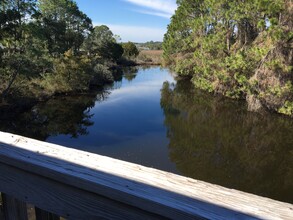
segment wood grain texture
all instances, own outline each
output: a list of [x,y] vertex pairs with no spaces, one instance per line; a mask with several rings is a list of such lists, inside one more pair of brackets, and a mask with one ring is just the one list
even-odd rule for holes
[[28,220],[27,209],[27,204],[17,199],[6,194],[2,194],[3,208],[4,212],[4,216],[5,220]]
[[0,190],[27,203],[33,204],[43,210],[63,217],[67,219],[75,219],[80,220],[87,219],[91,220],[100,219],[117,219],[121,220],[126,219],[131,219],[135,220],[140,219],[161,219],[161,218],[145,211],[114,201],[91,192],[74,187],[42,176],[33,174],[29,172],[4,164],[0,163]]
[[[6,133],[0,132],[0,163],[6,164],[23,170],[31,175],[31,178],[42,178],[52,182],[50,187],[54,187],[57,182],[63,184],[64,190],[68,188],[75,192],[74,197],[87,192],[89,196],[94,195],[104,199],[106,203],[116,203],[119,211],[119,206],[127,208],[129,211],[133,209],[135,213],[143,212],[146,219],[148,214],[154,213],[149,218],[163,217],[174,219],[194,219],[200,217],[210,219],[293,219],[293,205],[277,201],[199,181],[162,171],[118,160],[73,149],[46,143]],[[51,195],[50,192],[43,192],[43,188],[38,191],[45,201]],[[72,198],[64,193],[55,201],[60,200],[64,202]],[[84,205],[78,209],[86,209],[86,205]],[[45,209],[46,203],[39,208]],[[54,213],[61,215],[59,211]],[[30,183],[26,183],[28,188]],[[44,185],[46,181],[42,180]]]

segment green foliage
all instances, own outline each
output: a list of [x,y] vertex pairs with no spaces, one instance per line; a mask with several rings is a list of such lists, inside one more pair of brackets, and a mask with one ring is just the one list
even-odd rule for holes
[[279,113],[280,113],[291,116],[292,114],[293,116],[293,102],[286,101],[284,105],[279,109]]
[[286,97],[288,95],[292,94],[293,90],[292,82],[291,81],[287,81],[283,86],[278,84],[273,86],[269,87],[266,92],[280,98],[282,97]]
[[42,75],[42,79],[40,85],[50,94],[69,92],[78,91],[83,91],[88,89],[92,75],[90,74],[91,68],[91,62],[88,58],[83,56],[81,57],[77,57],[73,55],[73,51],[69,50],[61,57],[57,59],[54,59],[53,63],[53,67],[52,71]]
[[1,83],[0,88],[0,101],[10,98],[35,98],[40,99],[44,96],[53,95],[56,93],[63,93],[81,91],[89,89],[93,84],[101,86],[105,82],[113,81],[113,76],[110,72],[110,67],[114,65],[121,57],[123,53],[123,49],[121,45],[116,42],[115,38],[107,26],[99,26],[93,29],[91,20],[78,7],[74,0],[6,0],[0,2],[0,79]]
[[188,53],[187,55],[183,57],[180,59],[178,59],[177,64],[175,68],[175,71],[181,75],[184,76],[192,76],[193,74],[193,69],[195,64],[193,58],[193,57],[188,56]]
[[112,73],[106,65],[102,64],[96,64],[94,68],[94,77],[91,83],[93,85],[97,85],[105,83],[110,83],[114,81],[114,77]]
[[209,82],[210,81],[203,77],[195,78],[197,77],[193,78],[193,82],[196,87],[201,89],[206,90],[210,92],[214,91],[213,85]]
[[276,83],[285,81],[289,79],[292,84],[292,77],[287,76],[292,72],[292,13],[292,2],[288,0],[250,0],[246,1],[210,0],[205,1],[197,0],[177,0],[179,6],[175,14],[172,18],[163,42],[164,58],[166,64],[171,66],[178,74],[192,76],[192,81],[196,87],[213,92],[217,92],[233,98],[244,98],[248,93],[263,99],[269,109],[277,110],[276,106],[281,106],[284,100],[291,101],[293,93],[283,92],[285,87],[280,86],[282,95],[276,99],[272,96],[262,97],[258,95],[269,93],[270,88],[277,87]]
[[41,15],[41,19],[43,23],[43,30],[49,49],[51,53],[63,53],[71,48],[75,53],[78,52],[84,40],[84,35],[92,30],[92,23],[90,19],[84,13],[80,11],[76,3],[72,0],[39,0],[39,7]]
[[123,53],[123,49],[122,46],[117,43],[115,38],[113,34],[110,29],[106,26],[104,25],[100,25],[102,26],[96,26],[93,31],[85,41],[84,45],[84,49],[89,52],[90,55],[104,58],[109,59],[116,61],[120,59]]
[[133,42],[126,42],[128,43],[123,43],[122,46],[124,51],[123,55],[124,57],[129,59],[130,58],[134,58],[138,56],[139,52],[136,46]]

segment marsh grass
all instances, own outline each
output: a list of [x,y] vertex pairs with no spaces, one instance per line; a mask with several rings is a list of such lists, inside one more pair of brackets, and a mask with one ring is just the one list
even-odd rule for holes
[[140,65],[144,64],[151,65],[161,65],[162,63],[162,57],[163,51],[161,50],[141,50],[139,54],[136,59],[136,63]]

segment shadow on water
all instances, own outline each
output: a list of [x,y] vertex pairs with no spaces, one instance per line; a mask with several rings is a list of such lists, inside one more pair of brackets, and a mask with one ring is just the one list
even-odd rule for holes
[[105,101],[110,96],[112,89],[118,89],[122,86],[121,82],[123,78],[123,74],[132,74],[134,79],[139,68],[129,68],[122,69],[122,71],[113,71],[115,83],[107,85],[103,90],[94,90],[82,95],[67,95],[55,97],[45,102],[37,104],[31,110],[26,110],[22,113],[1,109],[0,120],[0,130],[3,131],[13,133],[40,140],[46,140],[48,137],[61,135],[69,135],[73,138],[77,138],[80,136],[84,136],[88,134],[88,128],[94,125],[94,121],[90,119],[94,116],[91,112],[91,110],[97,103]]
[[276,115],[263,115],[247,112],[244,103],[226,99],[218,96],[216,97],[198,90],[193,89],[189,82],[179,81],[177,85],[164,83],[161,93],[161,106],[165,115],[165,125],[167,128],[167,135],[170,140],[169,147],[171,160],[176,163],[177,168],[183,175],[232,188],[293,203],[293,137],[292,133],[293,129],[293,121]]
[[94,124],[91,120],[92,114],[90,114],[90,108],[94,106],[96,98],[96,94],[81,96],[67,96],[54,98],[44,103],[39,104],[33,107],[32,110],[12,117],[8,120],[1,120],[0,130],[3,131],[14,133],[41,140],[46,140],[50,136],[61,134],[67,134],[76,137],[87,134],[87,127],[88,127]]

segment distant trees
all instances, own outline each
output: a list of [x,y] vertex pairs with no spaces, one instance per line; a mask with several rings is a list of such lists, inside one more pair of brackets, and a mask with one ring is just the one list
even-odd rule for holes
[[162,50],[162,42],[156,41],[157,42],[151,41],[144,43],[138,43],[137,45],[140,47],[146,48],[150,50]]
[[293,40],[293,3],[289,0],[250,0],[246,1],[210,0],[203,1],[199,0],[177,0],[179,6],[175,14],[172,18],[163,42],[165,64],[171,64],[178,74],[191,77],[195,86],[212,92],[217,92],[233,98],[247,98],[250,110],[256,110],[262,107],[293,116],[293,83],[292,76],[293,50],[292,46]]

